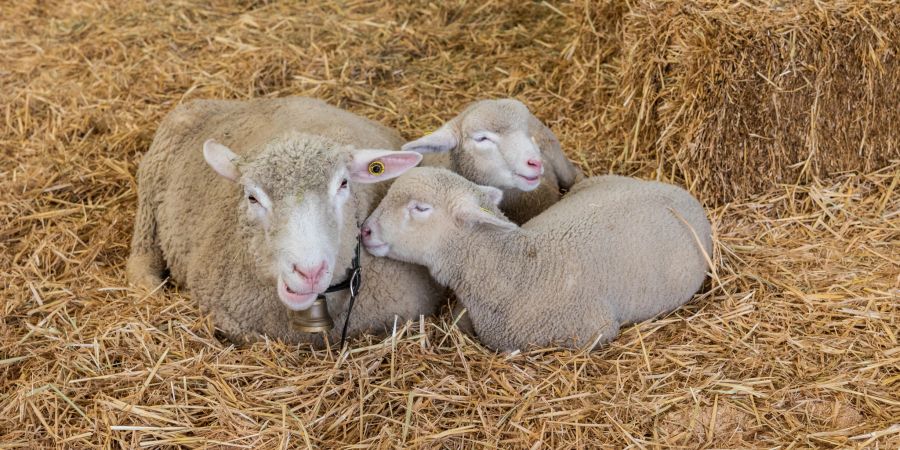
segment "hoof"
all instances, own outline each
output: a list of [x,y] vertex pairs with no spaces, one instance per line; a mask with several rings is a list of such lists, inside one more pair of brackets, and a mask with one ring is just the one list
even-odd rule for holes
[[137,287],[149,290],[157,289],[164,281],[160,274],[156,271],[152,269],[151,263],[154,259],[148,256],[133,256],[129,258],[126,271],[127,278],[130,283]]

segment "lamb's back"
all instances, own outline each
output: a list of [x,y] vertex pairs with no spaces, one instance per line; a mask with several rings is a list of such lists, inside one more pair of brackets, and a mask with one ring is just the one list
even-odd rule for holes
[[522,227],[543,236],[548,244],[565,250],[565,254],[579,261],[583,267],[595,276],[586,283],[596,283],[603,297],[613,302],[620,323],[640,321],[676,307],[687,301],[700,286],[705,276],[707,266],[704,253],[711,253],[710,226],[702,205],[686,191],[674,185],[617,176],[601,176],[587,179],[577,184],[561,201],[527,223]]

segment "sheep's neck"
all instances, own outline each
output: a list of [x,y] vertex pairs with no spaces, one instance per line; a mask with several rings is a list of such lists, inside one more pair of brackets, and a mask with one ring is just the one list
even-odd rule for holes
[[504,230],[486,226],[458,233],[446,241],[439,252],[440,260],[432,269],[432,274],[436,281],[454,290],[459,298],[474,300],[465,306],[471,309],[484,305],[488,307],[505,303],[504,299],[519,297],[517,292],[530,287],[521,285],[523,264],[517,256],[533,254],[535,250],[533,240],[528,232],[522,229]]

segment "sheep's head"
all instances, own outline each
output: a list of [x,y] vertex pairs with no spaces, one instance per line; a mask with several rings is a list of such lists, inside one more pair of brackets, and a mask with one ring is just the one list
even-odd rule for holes
[[355,183],[374,183],[395,177],[418,164],[422,156],[416,153],[385,150],[354,150],[315,136],[292,134],[272,141],[260,152],[247,158],[242,158],[223,145],[211,140],[204,144],[203,152],[206,161],[218,174],[243,187],[241,200],[236,199],[240,212],[240,222],[248,240],[249,250],[255,259],[258,275],[277,283],[278,298],[291,310],[305,310],[331,283],[339,248],[349,243],[340,242],[344,226],[354,227],[355,207],[349,199]]
[[447,239],[465,239],[465,234],[459,231],[473,227],[484,226],[505,229],[516,229],[516,225],[506,219],[497,206],[502,197],[502,191],[494,187],[477,185],[448,170],[424,167],[414,169],[394,182],[380,204],[365,222],[362,228],[363,243],[371,254],[432,267],[432,263],[439,257]]
[[534,139],[535,130],[530,127],[537,121],[523,103],[512,99],[486,100],[475,102],[436,131],[419,139],[405,144],[402,149],[424,153],[450,151],[454,170],[466,178],[477,183],[505,189],[534,190],[539,186],[544,169],[541,151]]

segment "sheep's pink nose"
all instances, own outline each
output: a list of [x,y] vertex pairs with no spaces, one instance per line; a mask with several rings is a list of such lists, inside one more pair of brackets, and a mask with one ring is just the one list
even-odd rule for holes
[[537,170],[540,170],[542,166],[542,161],[539,159],[531,159],[527,160],[527,165]]
[[372,232],[371,228],[366,223],[361,229],[361,234],[363,238],[367,238],[371,236]]
[[323,261],[316,266],[305,267],[301,267],[295,264],[293,268],[296,273],[307,280],[310,285],[314,286],[324,275],[327,269],[327,265],[325,261]]

